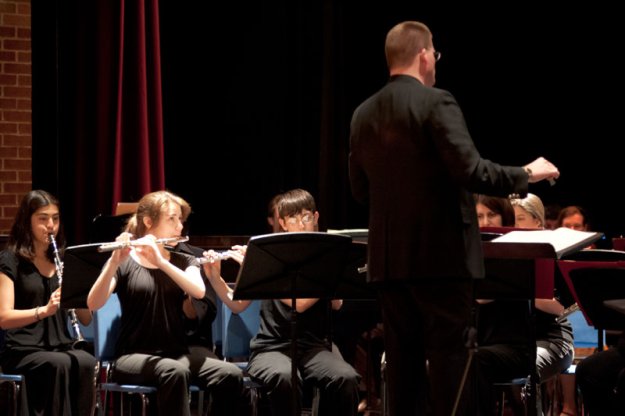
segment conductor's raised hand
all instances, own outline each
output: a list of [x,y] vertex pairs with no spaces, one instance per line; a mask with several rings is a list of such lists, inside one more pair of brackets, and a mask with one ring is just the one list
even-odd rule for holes
[[551,182],[560,177],[560,173],[557,167],[542,156],[532,162],[524,166],[524,168],[527,172],[529,176],[528,182],[535,183],[545,179],[549,180]]

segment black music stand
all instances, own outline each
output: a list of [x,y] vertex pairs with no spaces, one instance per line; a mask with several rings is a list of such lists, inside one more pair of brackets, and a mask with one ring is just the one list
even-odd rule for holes
[[621,252],[621,260],[615,261],[591,261],[587,260],[579,261],[560,261],[558,265],[563,277],[567,284],[572,295],[583,314],[587,322],[598,330],[598,349],[603,350],[603,331],[607,329],[625,330],[625,321],[622,314],[615,309],[613,300],[625,299],[625,253]]
[[553,279],[554,261],[556,254],[552,245],[547,243],[517,243],[484,241],[482,245],[484,253],[486,274],[485,278],[475,280],[475,299],[526,300],[530,311],[528,329],[528,364],[529,380],[527,384],[528,389],[526,402],[527,410],[530,415],[536,415],[536,382],[538,378],[536,367],[535,302],[535,298],[552,298],[554,289]]
[[520,230],[506,233],[505,230],[500,230],[504,236],[483,243],[486,272],[486,279],[476,281],[476,298],[489,299],[525,299],[529,302],[530,320],[528,343],[529,359],[529,375],[527,408],[530,415],[536,414],[536,388],[537,374],[536,370],[535,317],[535,298],[552,299],[554,291],[554,282],[555,260],[579,251],[603,237],[603,233],[579,232],[568,229],[560,228],[556,230]]
[[63,276],[61,296],[61,307],[70,309],[73,308],[87,308],[86,302],[89,291],[97,279],[100,273],[102,268],[110,256],[110,253],[100,253],[97,249],[103,243],[95,243],[68,247],[64,250],[63,257]]
[[334,298],[339,281],[345,274],[346,264],[352,241],[351,237],[342,235],[313,232],[292,232],[262,235],[253,237],[248,242],[246,254],[237,278],[232,299],[291,299],[291,364],[292,404],[293,416],[297,411],[298,394],[297,385],[297,343],[296,336],[297,314],[295,304],[296,298]]

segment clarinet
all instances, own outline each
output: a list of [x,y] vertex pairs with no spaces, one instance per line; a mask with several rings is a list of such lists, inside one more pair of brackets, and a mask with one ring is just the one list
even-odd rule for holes
[[[81,332],[76,313],[75,314],[75,309],[69,309],[68,311],[69,319],[75,335],[73,338],[74,340],[72,345],[73,349],[83,349],[87,346],[87,342],[84,338]],[[55,238],[53,234],[49,234],[49,239],[52,245],[53,249],[54,258],[54,262],[60,288],[62,286],[63,272],[63,264],[60,258],[59,250],[58,249]]]

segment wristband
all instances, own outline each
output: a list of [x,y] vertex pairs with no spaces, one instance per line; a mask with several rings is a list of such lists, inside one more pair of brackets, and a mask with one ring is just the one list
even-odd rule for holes
[[40,321],[41,319],[40,315],[39,314],[39,310],[40,306],[36,307],[35,312],[35,316],[37,321]]

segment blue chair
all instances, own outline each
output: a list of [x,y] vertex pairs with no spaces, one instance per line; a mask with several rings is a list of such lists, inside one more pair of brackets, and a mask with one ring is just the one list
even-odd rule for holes
[[259,329],[260,325],[260,309],[261,301],[252,301],[246,310],[238,314],[234,314],[225,304],[218,300],[218,312],[216,320],[220,321],[218,324],[222,331],[220,335],[221,343],[221,350],[224,360],[231,362],[239,367],[244,373],[244,387],[250,390],[252,411],[252,416],[258,415],[258,389],[262,386],[252,380],[246,371],[250,352],[250,341],[255,336]]
[[10,385],[11,389],[11,400],[10,398],[11,403],[12,415],[19,415],[20,403],[19,397],[20,395],[21,387],[24,381],[24,377],[22,375],[12,374],[7,374],[3,373],[0,368],[0,384],[6,383]]
[[600,344],[605,345],[605,332],[601,330],[601,331],[588,324],[582,312],[578,310],[567,317],[573,329],[574,345],[576,351],[575,356],[575,361],[578,362],[590,354],[587,354],[588,349],[594,350],[599,348],[600,335],[603,338]]
[[[138,395],[141,401],[141,411],[143,416],[146,416],[149,403],[149,396],[157,392],[156,387],[144,385],[126,384],[121,384],[110,381],[110,377],[113,363],[115,359],[115,347],[119,334],[121,319],[121,308],[117,294],[113,293],[104,306],[95,312],[93,318],[94,354],[100,368],[105,370],[104,377],[104,381],[98,384],[99,390],[104,393],[103,414],[108,415],[108,395],[114,393],[119,393],[120,399],[120,408],[121,414],[124,414],[124,400],[123,399],[125,394]],[[200,395],[198,402],[198,411],[201,416],[203,413],[203,391],[196,386],[190,386],[190,393],[198,392]],[[97,399],[101,399],[100,394]]]
[[[24,380],[23,375],[17,374],[9,374],[2,372],[2,369],[0,367],[0,384],[9,384],[10,388],[10,397],[12,413],[13,415],[17,415],[19,412],[21,402],[20,399],[20,393]],[[5,331],[0,329],[0,346],[1,348],[4,344]]]
[[249,306],[242,312],[238,314],[233,313],[226,305],[220,302],[222,324],[221,322],[222,333],[221,337],[222,345],[222,353],[225,360],[233,362],[243,369],[247,368],[247,360],[250,354],[250,341],[258,332],[260,325],[260,309],[261,301],[251,301]]

